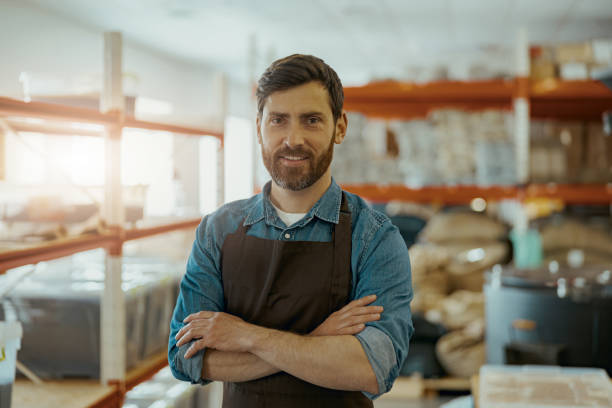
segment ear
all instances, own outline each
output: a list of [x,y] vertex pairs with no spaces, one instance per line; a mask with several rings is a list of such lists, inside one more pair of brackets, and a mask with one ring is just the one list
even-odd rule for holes
[[336,129],[335,138],[334,142],[337,144],[341,144],[343,142],[344,138],[346,135],[348,124],[348,119],[345,111],[343,110],[341,115],[336,122]]
[[261,117],[258,115],[256,119],[256,125],[257,139],[259,144],[262,145],[261,126]]

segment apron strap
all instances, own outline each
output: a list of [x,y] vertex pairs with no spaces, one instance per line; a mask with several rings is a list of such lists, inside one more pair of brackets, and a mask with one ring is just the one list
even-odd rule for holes
[[339,217],[339,222],[334,228],[333,236],[334,246],[334,271],[331,280],[330,313],[334,312],[334,305],[338,304],[339,298],[344,305],[348,299],[346,289],[351,287],[352,274],[351,273],[351,246],[352,242],[351,221],[351,214],[349,210],[346,195],[342,191],[342,199]]

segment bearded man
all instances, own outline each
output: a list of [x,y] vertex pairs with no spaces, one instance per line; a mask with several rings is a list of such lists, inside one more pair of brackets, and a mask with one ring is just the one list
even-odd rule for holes
[[370,208],[360,197],[343,191],[332,178],[330,167],[335,145],[341,144],[347,132],[347,116],[343,109],[343,88],[337,73],[322,60],[313,56],[297,54],[275,61],[257,82],[257,135],[264,163],[271,177],[261,193],[248,199],[229,203],[203,218],[198,228],[171,322],[168,358],[175,378],[203,385],[213,380],[224,381],[223,407],[373,407],[372,400],[390,389],[407,355],[409,340],[413,331],[410,308],[412,289],[408,251],[397,229],[386,216]]

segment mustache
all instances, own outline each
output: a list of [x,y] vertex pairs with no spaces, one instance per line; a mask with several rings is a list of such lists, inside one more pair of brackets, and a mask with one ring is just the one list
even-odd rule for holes
[[284,147],[277,151],[274,155],[275,158],[279,158],[282,156],[302,156],[307,158],[311,158],[312,157],[312,153],[304,148],[300,147],[293,149],[286,147]]

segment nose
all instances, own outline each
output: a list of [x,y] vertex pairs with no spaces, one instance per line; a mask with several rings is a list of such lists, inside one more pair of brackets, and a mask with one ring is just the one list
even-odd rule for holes
[[304,136],[299,125],[294,123],[289,129],[284,141],[285,145],[290,148],[294,148],[300,146],[304,144]]

